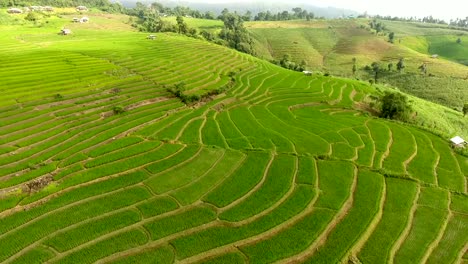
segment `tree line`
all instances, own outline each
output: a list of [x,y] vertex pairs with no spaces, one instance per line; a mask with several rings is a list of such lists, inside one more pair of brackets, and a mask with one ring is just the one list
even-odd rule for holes
[[35,1],[27,0],[0,0],[0,7],[24,7],[37,5],[59,7],[74,7],[82,5],[92,7],[108,9],[111,7],[115,10],[116,6],[119,11],[123,11],[124,8],[118,3],[112,3],[108,0],[39,0]]
[[259,12],[254,18],[255,21],[279,21],[292,20],[303,19],[310,20],[315,18],[315,14],[312,12],[310,12],[299,7],[297,7],[292,9],[293,12],[291,13],[285,10],[285,11],[280,12],[276,13],[276,14],[269,11],[263,12]]
[[[420,18],[414,17],[410,17],[384,16],[376,15],[371,18],[377,19],[393,21],[414,22],[428,23],[446,25],[463,28],[468,28],[468,17],[464,18],[458,18],[454,20],[452,19],[448,22],[442,19],[435,18],[432,16],[427,16]],[[363,14],[362,16],[358,16],[361,17],[365,17]]]
[[[254,55],[253,39],[243,24],[244,20],[240,15],[235,12],[231,12],[227,9],[224,9],[218,19],[223,21],[224,26],[219,33],[214,33],[204,30],[200,32],[196,28],[191,28],[185,23],[184,18],[188,16],[192,10],[185,8],[184,9],[177,7],[173,9],[167,8],[158,3],[147,6],[137,2],[137,6],[127,13],[137,17],[137,21],[133,21],[132,25],[140,30],[144,32],[174,32],[196,38],[202,38],[212,42],[232,48],[245,53]],[[163,18],[169,14],[176,15],[176,25]]]

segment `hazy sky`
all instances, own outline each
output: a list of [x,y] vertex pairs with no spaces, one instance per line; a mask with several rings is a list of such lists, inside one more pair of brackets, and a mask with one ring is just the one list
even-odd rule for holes
[[[448,19],[453,18],[464,18],[468,16],[468,0],[286,0],[272,0],[268,2],[306,3],[323,7],[332,6],[342,8],[351,9],[360,12],[366,11],[370,14],[374,14],[398,16],[405,16],[403,17],[416,16],[421,17],[431,15],[438,18]],[[242,2],[246,3],[253,2],[262,2],[259,0],[191,0],[184,0],[190,2],[218,3],[227,2]]]

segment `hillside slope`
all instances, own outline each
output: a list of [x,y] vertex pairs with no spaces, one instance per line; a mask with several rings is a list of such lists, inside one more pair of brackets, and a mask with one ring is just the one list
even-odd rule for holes
[[[0,27],[10,44],[0,49],[1,58],[17,44],[17,54],[28,53],[31,63],[19,54],[16,61],[5,60],[5,69],[25,78],[10,78],[8,85],[0,85],[0,99],[10,98],[0,109],[0,262],[13,263],[265,263],[276,262],[335,263],[358,259],[365,263],[420,263],[461,262],[466,256],[468,219],[467,194],[468,158],[455,153],[446,140],[418,128],[372,117],[355,109],[375,88],[359,81],[320,76],[309,76],[280,68],[262,60],[202,41],[173,34],[156,34],[156,40],[146,39],[146,35],[128,29],[115,18],[92,14],[90,24],[69,25],[75,34],[68,36],[58,36],[54,27]],[[166,90],[185,82],[186,94],[202,94],[230,83],[229,91],[193,105],[185,105]]]
[[[395,32],[395,44],[389,43],[387,36],[377,36],[369,31],[368,19],[354,19],[348,20],[281,21],[277,22],[247,22],[246,26],[256,39],[258,56],[269,60],[273,59],[280,60],[286,54],[290,55],[292,61],[299,63],[303,61],[307,63],[307,68],[346,77],[356,77],[365,80],[373,79],[373,73],[364,69],[366,65],[370,65],[374,62],[378,62],[383,70],[380,74],[380,81],[392,85],[416,96],[460,110],[464,103],[468,101],[468,67],[464,65],[467,55],[468,31],[455,30],[439,25],[383,21],[389,32]],[[400,58],[404,58],[406,68],[403,73],[397,73],[396,66]],[[427,65],[427,76],[421,74],[419,68],[423,63]],[[353,58],[356,58],[357,73],[353,76]],[[386,69],[389,63],[393,64],[391,71]],[[434,54],[439,54],[438,59],[430,58]],[[461,38],[461,44],[456,43],[457,38]]]

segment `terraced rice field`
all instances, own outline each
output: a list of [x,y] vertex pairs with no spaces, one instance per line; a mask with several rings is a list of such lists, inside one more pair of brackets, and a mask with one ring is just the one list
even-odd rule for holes
[[[22,70],[34,89],[18,78],[10,78],[8,84],[1,82],[0,135],[0,262],[9,263],[292,263],[335,263],[358,259],[363,263],[457,263],[466,258],[468,243],[468,200],[467,191],[468,159],[453,152],[445,140],[416,128],[370,117],[352,108],[373,89],[356,81],[317,76],[308,76],[279,68],[263,61],[202,41],[169,34],[158,34],[155,41],[147,40],[143,34],[123,30],[107,34],[84,28],[71,38],[58,37],[50,30],[37,34],[31,29],[20,33],[22,42],[10,31],[10,45],[0,47],[0,54],[6,54],[15,44],[20,49],[34,46],[33,61],[40,71],[34,73],[24,57],[3,66],[9,71]],[[166,92],[166,88],[183,81],[188,93],[203,93],[227,84],[229,72],[234,72],[234,86],[227,93],[188,107]],[[89,76],[89,82],[77,82],[66,69],[52,62],[64,58],[61,53],[72,60],[81,81]],[[115,114],[111,111],[117,104],[126,109],[124,114]],[[56,93],[62,94],[63,98],[53,98]]]

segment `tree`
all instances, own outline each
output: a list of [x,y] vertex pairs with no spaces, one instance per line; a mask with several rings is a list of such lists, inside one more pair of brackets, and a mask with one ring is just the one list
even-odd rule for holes
[[177,21],[178,31],[179,34],[187,34],[188,30],[188,26],[187,25],[184,21],[183,17],[181,16],[177,16],[176,21]]
[[204,17],[205,19],[209,19],[211,20],[215,19],[215,14],[213,12],[209,11],[207,11],[206,13],[205,11]]
[[356,64],[357,60],[354,56],[352,59],[353,64],[352,69],[353,74],[354,76],[357,70],[357,66]]
[[294,13],[294,17],[297,18],[302,18],[302,8],[298,7],[293,8],[292,10]]
[[427,65],[428,64],[424,63],[422,65],[417,68],[422,72],[420,73],[424,73],[426,76],[427,72]]
[[394,38],[395,36],[394,32],[389,33],[389,34],[388,38],[389,36],[389,41],[390,43],[394,43]]
[[400,72],[402,72],[405,67],[404,60],[403,58],[400,58],[398,63],[397,64],[397,70]]
[[397,93],[385,92],[384,96],[381,97],[381,110],[380,117],[398,120],[403,121],[408,121],[412,110],[411,106],[409,105],[407,97],[401,93]]
[[33,12],[29,12],[24,19],[30,21],[35,22],[40,20],[41,19],[41,15],[37,14],[39,13]]
[[388,67],[388,71],[392,71],[394,65],[392,64],[394,63],[390,63],[386,66]]
[[378,62],[374,62],[371,64],[372,70],[374,73],[374,80],[376,84],[378,80],[378,74],[380,70],[380,64]]
[[461,38],[459,37],[456,41],[457,44],[461,44]]
[[154,3],[151,3],[151,8],[157,11],[158,12],[163,12],[164,10],[164,6],[161,4],[156,2],[152,2]]
[[245,11],[247,12],[242,16],[242,20],[245,21],[250,21],[252,16],[252,12],[248,10],[249,11]]
[[462,110],[465,117],[468,113],[468,103],[465,103]]
[[114,114],[121,114],[125,112],[126,111],[124,107],[119,105],[118,106],[114,106],[112,110],[113,110]]
[[219,36],[221,39],[226,41],[228,46],[235,49],[245,53],[252,54],[254,53],[253,46],[253,41],[248,32],[246,28],[244,27],[242,18],[236,13],[231,13],[225,9],[220,17],[224,23],[224,27],[219,34]]

